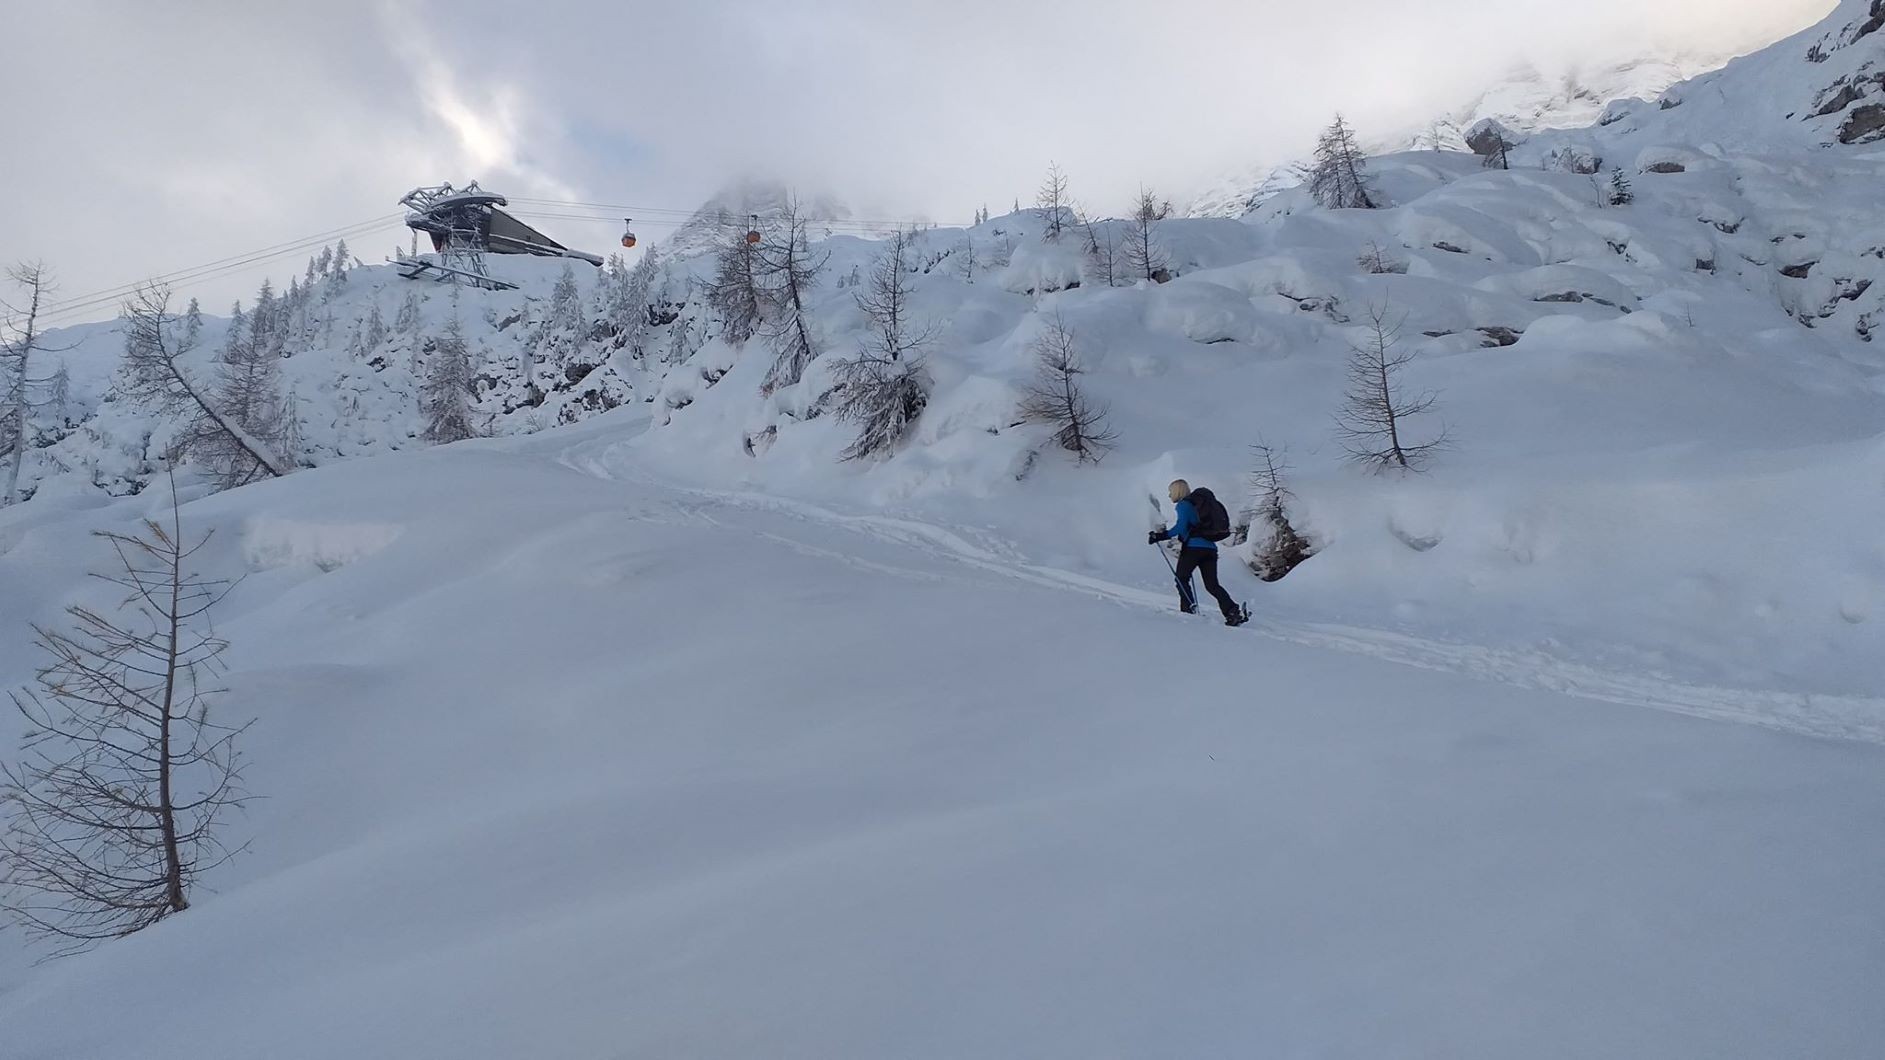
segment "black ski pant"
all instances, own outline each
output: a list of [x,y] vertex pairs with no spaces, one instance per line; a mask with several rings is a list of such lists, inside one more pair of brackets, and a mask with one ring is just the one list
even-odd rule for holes
[[1201,574],[1205,589],[1214,597],[1227,621],[1242,613],[1238,605],[1218,581],[1217,570],[1219,554],[1215,549],[1182,548],[1176,570],[1176,579],[1182,607],[1188,613],[1196,610],[1197,602],[1192,584],[1192,574],[1194,570]]

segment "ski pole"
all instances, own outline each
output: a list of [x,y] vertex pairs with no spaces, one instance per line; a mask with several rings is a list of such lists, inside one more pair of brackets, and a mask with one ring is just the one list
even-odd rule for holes
[[1162,547],[1156,548],[1166,561],[1169,570],[1172,574],[1174,583],[1178,586],[1181,596],[1181,600],[1191,606],[1196,607],[1195,598],[1190,586],[1186,583],[1178,581],[1175,568],[1168,551]]

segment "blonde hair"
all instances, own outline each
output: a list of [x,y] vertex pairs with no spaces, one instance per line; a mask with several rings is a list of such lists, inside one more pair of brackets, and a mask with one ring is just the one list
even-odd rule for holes
[[1175,499],[1182,499],[1190,494],[1191,488],[1186,480],[1180,479],[1172,480],[1169,487],[1173,494]]

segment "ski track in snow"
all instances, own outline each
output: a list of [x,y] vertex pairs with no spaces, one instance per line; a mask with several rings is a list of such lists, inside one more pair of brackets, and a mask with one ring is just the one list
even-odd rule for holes
[[[1505,684],[1816,737],[1885,745],[1885,699],[1695,686],[1644,675],[1607,671],[1543,653],[1437,641],[1392,631],[1329,624],[1280,622],[1258,615],[1245,628],[1284,643],[1366,656],[1424,670],[1464,674]],[[614,437],[581,441],[554,454],[557,464],[598,479],[646,485],[698,499],[703,505],[690,514],[718,525],[706,508],[762,511],[874,537],[1009,579],[1086,594],[1124,606],[1170,610],[1170,595],[1070,571],[1033,564],[1004,544],[970,539],[979,535],[903,517],[837,511],[813,503],[759,492],[700,489],[661,479],[642,469],[624,451],[634,444]],[[936,580],[932,572],[887,565],[767,532],[761,536],[805,554],[836,560],[864,571],[923,580]]]

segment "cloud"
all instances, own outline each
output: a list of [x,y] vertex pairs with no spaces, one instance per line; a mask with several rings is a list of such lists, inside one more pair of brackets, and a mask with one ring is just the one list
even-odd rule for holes
[[[1027,199],[1050,158],[1070,170],[1076,194],[1099,210],[1116,209],[1142,180],[1178,196],[1232,168],[1300,154],[1337,107],[1365,130],[1414,123],[1461,102],[1521,58],[1551,69],[1622,57],[1621,50],[1685,48],[1709,53],[1757,46],[1822,17],[1833,0],[1587,0],[1569,16],[1560,0],[1169,0],[957,0],[949,4],[840,0],[639,0],[523,6],[491,0],[376,5],[139,5],[73,0],[11,9],[17,48],[0,72],[12,128],[0,214],[0,256],[44,258],[60,272],[68,296],[393,212],[398,195],[416,184],[477,179],[507,194],[687,209],[740,173],[771,173],[848,200],[864,215],[964,219],[977,207]],[[604,246],[620,225],[558,222],[552,231],[579,245]],[[260,280],[255,272],[199,286],[207,305],[222,305]],[[360,253],[373,261],[404,238],[392,221]]]

